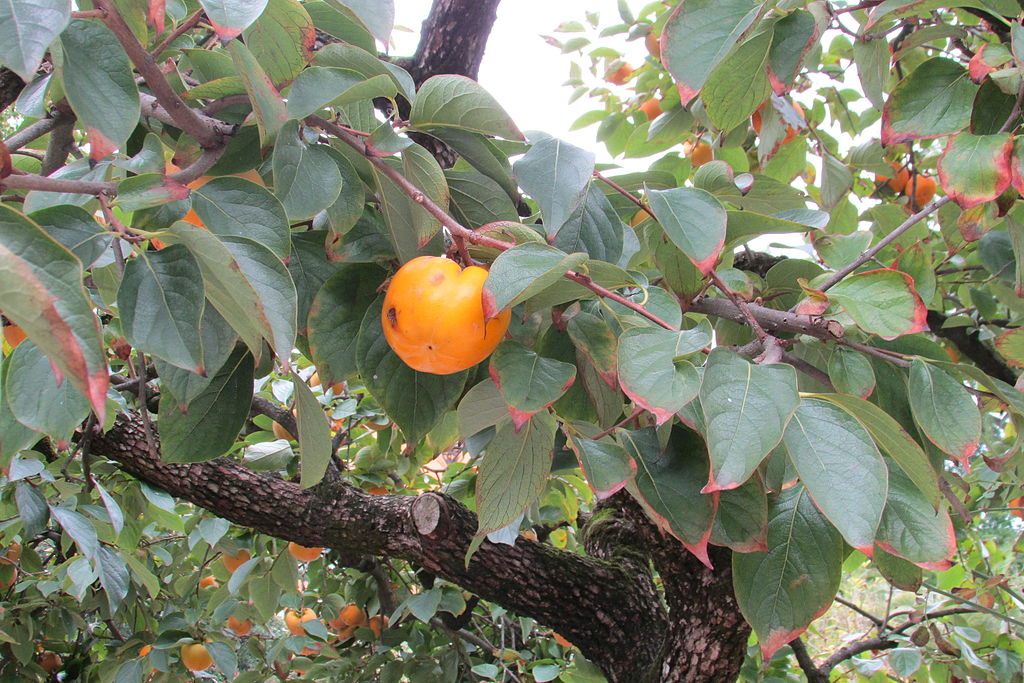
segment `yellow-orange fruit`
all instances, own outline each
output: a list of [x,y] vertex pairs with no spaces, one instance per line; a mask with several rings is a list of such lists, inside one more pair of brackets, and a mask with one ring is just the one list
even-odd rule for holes
[[625,84],[633,73],[633,68],[628,64],[623,63],[622,65],[606,74],[605,80],[616,85],[621,85]]
[[1007,505],[1012,508],[1019,508],[1011,511],[1011,515],[1024,519],[1024,495],[1010,500]]
[[152,647],[149,643],[141,647],[138,654],[139,657],[145,657],[152,649]]
[[375,615],[369,619],[368,626],[374,634],[375,638],[380,639],[383,628],[386,628],[388,623],[388,617],[381,615]]
[[253,623],[251,619],[241,620],[238,619],[232,615],[227,620],[227,628],[239,637],[248,635],[251,631]]
[[4,339],[10,347],[12,349],[18,346],[27,336],[20,326],[13,324],[3,326],[3,335]]
[[[762,112],[766,105],[762,104],[754,113],[751,118],[752,126],[757,134],[760,134],[763,123],[762,116]],[[799,129],[793,126],[787,125],[786,132],[782,144],[786,144],[793,140],[799,133]],[[803,115],[803,109],[796,101],[791,104],[797,112]]]
[[385,495],[389,493],[389,491],[386,487],[382,486],[372,486],[365,491],[368,493],[374,495]]
[[692,164],[695,168],[707,163],[713,159],[713,153],[710,145],[704,142],[700,142],[695,146],[694,146],[689,156]]
[[222,555],[222,562],[229,573],[233,573],[243,564],[252,557],[248,549],[242,549],[234,556],[226,554],[226,553]]
[[652,29],[645,38],[645,45],[650,55],[656,60],[660,61],[661,57],[660,38]]
[[312,609],[306,608],[300,613],[290,609],[285,612],[285,624],[289,631],[294,635],[305,635],[305,631],[301,625],[305,621],[316,620],[316,616]]
[[915,211],[919,210],[931,201],[936,193],[937,185],[936,181],[934,177],[914,174],[908,183],[905,189],[908,193],[912,190],[914,194],[911,206]]
[[660,103],[657,99],[652,98],[643,102],[639,107],[639,108],[647,117],[649,121],[652,121],[663,113]]
[[910,171],[896,162],[889,162],[889,165],[893,168],[894,174],[890,177],[883,176],[876,174],[875,179],[876,183],[886,182],[892,191],[898,194],[904,191],[910,179]]
[[208,668],[214,663],[205,645],[198,643],[185,645],[181,648],[181,661],[187,669],[194,671],[203,670]]
[[571,642],[555,632],[552,635],[555,641],[560,645],[565,648],[569,648],[573,647]]
[[52,673],[60,669],[62,665],[62,659],[57,653],[50,651],[45,651],[37,654],[37,661],[41,668],[48,673]]
[[405,263],[392,278],[385,295],[381,320],[386,340],[394,352],[410,367],[419,371],[443,375],[450,374],[472,367],[489,356],[504,337],[510,320],[510,311],[502,312],[486,321],[483,287],[488,275],[485,269],[475,265],[462,269],[454,261],[442,257],[422,256]]
[[199,582],[199,587],[202,588],[209,588],[207,587],[215,588],[219,585],[214,576],[209,575],[202,578]]
[[289,542],[288,547],[289,551],[295,559],[301,562],[311,562],[319,558],[323,551],[323,548],[317,547],[308,547],[302,546],[293,542]]

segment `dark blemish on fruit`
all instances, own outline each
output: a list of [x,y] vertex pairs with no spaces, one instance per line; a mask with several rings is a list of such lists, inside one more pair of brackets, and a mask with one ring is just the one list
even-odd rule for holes
[[387,316],[389,323],[393,328],[397,328],[397,312],[395,307],[390,307],[387,311]]

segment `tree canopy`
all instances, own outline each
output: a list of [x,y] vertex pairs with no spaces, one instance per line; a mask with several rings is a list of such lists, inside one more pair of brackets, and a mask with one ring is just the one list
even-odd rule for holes
[[0,97],[5,103],[0,161],[0,304],[4,334],[0,394],[0,679],[81,681],[272,680],[732,681],[737,680],[1023,680],[1024,670],[1022,571],[1024,368],[1024,28],[1013,0],[967,2],[686,0],[619,4],[616,17],[591,13],[560,25],[547,41],[566,55],[573,99],[588,97],[596,107],[578,120],[629,172],[544,131],[523,132],[475,75],[497,1],[436,0],[416,55],[396,59],[384,50],[394,28],[394,0],[91,0],[37,0],[0,7]]

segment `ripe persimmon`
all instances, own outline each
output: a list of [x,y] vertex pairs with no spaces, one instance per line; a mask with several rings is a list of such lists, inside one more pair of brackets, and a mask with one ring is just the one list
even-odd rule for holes
[[236,635],[240,637],[248,635],[251,631],[253,624],[251,619],[241,620],[238,619],[232,615],[228,617],[226,625],[228,629]]
[[442,257],[420,256],[404,264],[391,279],[384,301],[381,320],[386,340],[393,351],[410,367],[419,371],[443,375],[450,374],[472,367],[490,355],[505,335],[511,316],[510,310],[500,313],[490,320],[485,320],[482,288],[489,273],[478,265],[462,269],[452,260]]
[[207,587],[215,588],[219,585],[214,576],[208,575],[199,580],[199,588],[209,588]]
[[[762,113],[766,105],[762,104],[754,113],[751,118],[752,127],[754,128],[755,133],[760,134],[763,124]],[[781,144],[786,144],[793,140],[799,133],[799,128],[787,124],[786,133],[784,138]],[[803,117],[803,108],[796,102],[792,102],[792,107]]]
[[13,349],[19,345],[27,336],[20,326],[13,324],[8,324],[3,327],[3,337],[11,349]]
[[896,162],[888,162],[893,169],[894,175],[890,177],[883,176],[876,174],[875,179],[876,183],[886,182],[892,191],[898,194],[904,191],[910,179],[910,171]]
[[1019,496],[1008,501],[1008,506],[1012,508],[1019,508],[1017,509],[1011,510],[1011,515],[1019,518],[1024,519],[1024,496]]
[[234,556],[224,553],[221,558],[223,564],[229,573],[233,573],[243,564],[251,558],[251,553],[246,549],[242,549]]
[[607,82],[617,85],[624,85],[633,73],[633,69],[629,64],[623,63],[620,66],[606,74],[605,79]]
[[[314,372],[310,377],[308,382],[310,387],[316,387],[321,386],[322,383],[318,372]],[[330,388],[336,396],[341,394],[344,390],[345,386],[345,382],[340,382],[333,384]]]
[[700,166],[713,160],[713,153],[710,145],[704,142],[700,142],[693,146],[689,154],[689,157],[694,168],[700,167]]
[[195,643],[182,646],[181,651],[181,661],[187,669],[194,671],[203,670],[209,668],[213,663],[212,658],[204,644],[200,643]]
[[931,201],[936,193],[937,185],[935,178],[915,173],[909,180],[905,189],[906,192],[914,192],[910,206],[915,211],[919,210]]
[[301,624],[307,621],[316,620],[316,615],[311,608],[306,608],[300,613],[291,609],[287,610],[285,614],[285,624],[289,631],[294,635],[305,635],[305,631]]
[[652,121],[662,114],[663,112],[659,101],[654,98],[650,98],[642,103],[639,108],[647,117],[649,121]]
[[383,628],[386,628],[388,624],[388,617],[381,615],[375,615],[369,618],[368,626],[374,634],[375,638],[380,638]]
[[656,60],[661,61],[661,56],[660,37],[652,29],[645,38],[645,45],[650,55]]
[[306,547],[289,541],[288,548],[289,551],[295,559],[301,562],[311,562],[319,558],[323,551],[322,547]]
[[152,645],[146,644],[141,647],[138,654],[139,657],[143,657],[149,654],[150,651],[152,651]]
[[390,492],[386,487],[378,485],[367,488],[366,492],[372,495],[386,495]]
[[49,674],[54,672],[60,669],[63,663],[62,659],[57,653],[50,651],[43,651],[37,655],[37,661],[40,667]]

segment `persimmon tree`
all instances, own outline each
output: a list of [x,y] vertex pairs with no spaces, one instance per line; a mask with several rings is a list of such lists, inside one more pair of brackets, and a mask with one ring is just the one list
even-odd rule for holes
[[[1021,475],[1024,260],[1024,143],[1020,142],[1024,34],[1014,1],[986,0],[955,8],[917,2],[619,2],[619,15],[566,23],[548,40],[567,54],[575,93],[600,103],[576,123],[593,126],[611,156],[649,160],[641,173],[596,165],[594,153],[542,132],[522,133],[492,94],[465,75],[435,72],[443,54],[477,64],[489,24],[482,19],[457,34],[458,2],[437,2],[433,25],[461,40],[429,42],[411,59],[382,55],[394,24],[390,0],[179,2],[33,0],[0,8],[0,62],[25,82],[7,114],[11,131],[0,150],[0,302],[6,340],[0,377],[0,540],[0,673],[4,678],[102,681],[180,680],[187,674],[212,679],[693,681],[834,676],[1012,680],[1022,677]],[[418,255],[442,256],[489,269],[479,302],[488,318],[511,316],[505,340],[479,365],[442,376],[408,368],[385,340],[382,303],[390,274]],[[868,606],[839,595],[848,577],[882,576],[889,594]],[[862,633],[818,632],[839,609],[867,619]],[[643,44],[647,58],[624,69],[624,51]]]

